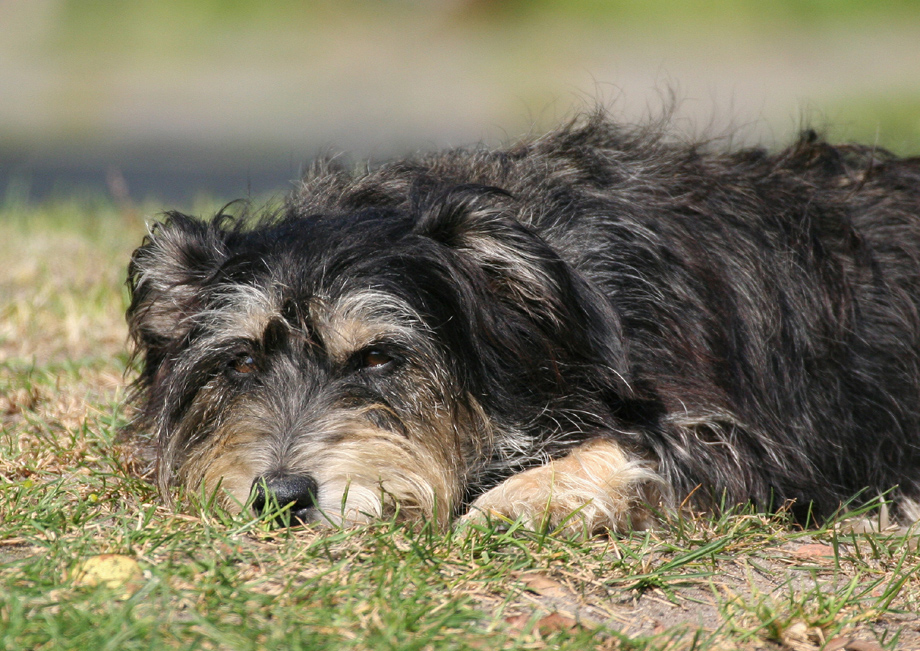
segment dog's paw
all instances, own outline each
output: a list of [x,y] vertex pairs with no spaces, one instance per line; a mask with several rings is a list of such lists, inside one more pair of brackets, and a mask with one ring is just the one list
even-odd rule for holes
[[[553,499],[552,488],[556,479],[552,467],[553,463],[549,465],[529,470],[516,475],[478,497],[472,504],[470,510],[460,519],[460,525],[464,526],[471,523],[509,525],[517,521],[526,529],[541,531],[556,527],[563,520],[563,511],[560,499]],[[575,525],[574,519],[584,511],[585,504],[581,504],[578,515],[572,513],[572,520],[566,524]]]
[[614,442],[597,440],[575,449],[566,457],[515,475],[477,498],[460,521],[461,526],[473,523],[503,521],[507,523],[519,522],[526,528],[536,531],[560,531],[568,535],[594,535],[605,531],[622,532],[632,529],[646,529],[656,522],[650,506],[661,506],[662,479],[642,461],[632,458]]

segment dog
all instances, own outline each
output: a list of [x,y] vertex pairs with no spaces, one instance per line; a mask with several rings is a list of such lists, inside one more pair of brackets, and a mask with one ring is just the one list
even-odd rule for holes
[[228,208],[205,222],[174,211],[154,226],[130,261],[127,321],[141,369],[134,386],[135,434],[154,453],[156,482],[168,500],[177,487],[204,494],[231,511],[287,508],[290,522],[346,524],[395,517],[447,525],[456,520],[521,521],[531,528],[614,533],[655,526],[663,514],[682,508],[713,510],[747,502],[764,511],[785,507],[806,523],[826,518],[845,504],[888,496],[909,516],[920,493],[920,162],[864,146],[832,146],[810,130],[781,152],[681,141],[660,125],[620,126],[599,111],[503,149],[454,149],[353,172],[331,159],[315,162],[285,206],[271,215],[234,217]]

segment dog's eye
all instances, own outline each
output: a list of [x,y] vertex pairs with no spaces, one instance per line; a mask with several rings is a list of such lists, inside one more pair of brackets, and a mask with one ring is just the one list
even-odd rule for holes
[[257,369],[255,361],[253,357],[248,355],[244,355],[236,359],[232,367],[235,372],[242,375],[246,375],[255,373]]
[[393,361],[393,357],[377,349],[370,349],[362,352],[361,363],[362,368],[381,368]]

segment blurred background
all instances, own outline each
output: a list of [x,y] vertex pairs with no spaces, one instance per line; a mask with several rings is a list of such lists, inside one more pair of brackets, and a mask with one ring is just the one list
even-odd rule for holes
[[0,0],[0,191],[8,200],[33,201],[70,193],[105,191],[118,200],[187,203],[202,194],[230,198],[286,191],[307,161],[322,153],[345,151],[352,158],[380,161],[403,153],[480,142],[496,144],[532,131],[540,131],[596,103],[607,105],[619,120],[634,121],[659,113],[676,96],[678,131],[734,132],[738,140],[780,146],[806,123],[826,130],[831,140],[862,140],[905,154],[920,154],[920,1],[909,0],[312,0]]

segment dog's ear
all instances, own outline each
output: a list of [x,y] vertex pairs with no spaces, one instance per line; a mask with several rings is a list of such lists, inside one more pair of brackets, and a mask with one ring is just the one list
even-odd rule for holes
[[500,298],[538,317],[563,306],[557,304],[562,292],[559,283],[568,281],[567,267],[549,245],[514,217],[514,199],[504,190],[486,186],[469,185],[456,188],[432,204],[423,214],[416,226],[415,231],[453,249],[472,261],[485,275],[492,291]]
[[625,380],[627,365],[619,317],[599,290],[563,259],[536,230],[518,220],[516,203],[512,196],[500,189],[481,186],[464,186],[454,190],[423,213],[415,228],[416,232],[449,247],[472,265],[493,300],[499,300],[506,310],[523,315],[528,323],[538,329],[540,338],[550,347],[568,350],[570,360],[604,360],[617,373],[613,381],[622,395],[628,395],[631,390]]
[[206,286],[213,278],[227,257],[226,234],[221,218],[203,222],[176,212],[167,213],[165,220],[154,225],[140,247],[134,251],[128,270],[128,286],[132,298],[126,314],[130,335],[137,345],[148,352],[184,338],[191,326],[191,318],[203,308]]

